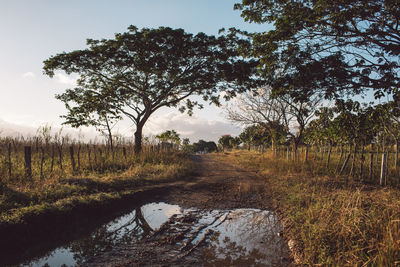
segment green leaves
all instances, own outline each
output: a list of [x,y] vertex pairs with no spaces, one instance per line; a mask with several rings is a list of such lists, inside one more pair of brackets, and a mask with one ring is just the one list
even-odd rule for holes
[[[218,92],[223,89],[232,93],[245,91],[259,83],[256,75],[257,60],[240,58],[239,44],[245,47],[250,47],[250,40],[240,38],[233,34],[216,37],[200,33],[196,35],[185,32],[181,29],[173,29],[166,27],[155,29],[144,28],[140,29],[134,26],[130,26],[127,32],[116,34],[114,39],[87,40],[88,49],[61,53],[44,61],[44,73],[52,78],[56,71],[64,71],[68,74],[75,73],[79,75],[78,86],[57,96],[66,106],[69,113],[65,116],[66,122],[75,126],[86,125],[94,125],[104,116],[114,119],[126,117],[133,121],[137,127],[137,136],[141,136],[141,129],[152,113],[163,106],[170,107],[175,107],[192,95],[203,95],[206,99],[218,104]],[[195,107],[200,107],[199,103],[189,100],[180,108],[191,114]]]
[[[400,78],[399,74],[400,36],[399,24],[400,18],[400,6],[398,1],[386,0],[361,0],[347,1],[313,0],[291,1],[269,0],[242,0],[242,4],[236,4],[235,8],[241,10],[245,20],[260,23],[269,23],[274,25],[274,29],[264,33],[254,34],[254,55],[260,56],[263,64],[262,70],[269,79],[274,80],[278,77],[287,82],[284,86],[288,92],[291,88],[287,84],[292,83],[294,88],[305,87],[303,82],[299,87],[300,76],[305,81],[310,81],[309,90],[320,92],[328,98],[337,98],[345,93],[356,94],[369,89],[375,90],[378,98],[389,94],[400,86]],[[321,65],[309,72],[311,66]],[[300,88],[298,92],[303,92],[305,88]],[[298,47],[297,51],[293,50],[293,46]],[[297,72],[299,77],[292,77]],[[279,75],[282,72],[288,75]]]

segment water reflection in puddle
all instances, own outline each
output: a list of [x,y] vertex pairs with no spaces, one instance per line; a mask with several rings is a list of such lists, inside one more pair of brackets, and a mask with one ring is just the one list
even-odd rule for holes
[[47,255],[38,259],[34,259],[19,266],[41,267],[44,266],[73,266],[84,263],[88,259],[100,254],[114,247],[134,242],[150,232],[158,228],[172,216],[176,214],[180,214],[182,211],[180,207],[176,205],[171,205],[164,203],[151,203],[134,209],[133,211],[106,224],[97,229],[88,236],[74,241],[67,245],[56,249],[52,251]]
[[160,235],[173,235],[179,232],[185,232],[185,237],[175,244],[176,248],[173,254],[178,258],[190,254],[192,249],[197,249],[197,255],[202,255],[200,260],[213,265],[226,266],[230,265],[239,266],[264,265],[279,265],[285,244],[278,234],[281,228],[276,216],[272,212],[253,209],[220,210],[204,211],[193,209],[184,210],[178,206],[164,203],[152,203],[136,208],[131,212],[112,221],[100,227],[90,234],[63,247],[57,248],[44,257],[30,261],[20,266],[66,266],[84,265],[87,260],[94,259],[108,251],[136,243],[144,237],[151,233],[155,233],[165,223],[167,230],[160,231]]
[[281,230],[280,224],[278,223],[277,218],[272,212],[252,209],[240,209],[225,213],[224,217],[220,217],[224,222],[213,228],[215,234],[210,239],[207,246],[202,250],[208,263],[212,263],[212,265],[227,266],[246,266],[261,265],[274,266],[279,265],[282,259],[282,254],[285,244],[278,234]]

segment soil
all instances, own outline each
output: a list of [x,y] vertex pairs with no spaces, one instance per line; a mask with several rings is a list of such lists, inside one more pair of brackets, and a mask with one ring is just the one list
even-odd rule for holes
[[[248,208],[264,210],[271,210],[268,199],[267,184],[254,172],[245,170],[221,160],[217,160],[211,155],[193,155],[196,166],[193,176],[182,181],[162,185],[155,191],[150,190],[151,198],[171,204],[176,204],[184,208],[195,208],[197,212],[188,213],[184,216],[174,216],[166,223],[162,227],[136,243],[114,248],[110,251],[87,262],[84,266],[211,266],[262,266],[266,265],[245,257],[233,262],[230,257],[223,259],[216,257],[215,252],[211,251],[207,245],[212,235],[212,230],[206,232],[202,239],[198,241],[196,245],[188,245],[190,229],[190,225],[200,220],[199,213],[214,210],[230,210],[242,208]],[[277,233],[281,241],[278,251],[269,262],[267,266],[287,266],[293,264],[287,247],[287,243],[281,233]]]

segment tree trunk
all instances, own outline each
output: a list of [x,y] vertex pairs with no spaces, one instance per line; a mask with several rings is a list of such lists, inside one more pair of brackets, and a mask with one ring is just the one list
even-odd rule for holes
[[136,132],[134,134],[135,140],[135,144],[134,151],[136,155],[139,155],[141,153],[142,149],[142,133],[143,125],[139,124],[137,126]]
[[300,140],[296,138],[294,139],[293,140],[293,152],[292,150],[293,156],[292,154],[293,161],[296,161],[297,159],[298,148],[299,142]]
[[274,141],[272,137],[271,143],[273,155],[273,157],[276,157],[276,146],[275,139]]
[[337,164],[335,171],[335,173],[338,173],[341,161],[342,161],[343,155],[343,144],[341,144],[340,152],[340,156],[338,161]]
[[320,147],[321,160],[320,158],[321,162],[323,162],[324,154],[324,147],[322,144]]
[[305,155],[304,162],[307,163],[308,162],[308,158],[309,148],[307,144],[305,150]]
[[287,147],[287,155],[286,158],[288,162],[289,159],[289,147]]
[[332,149],[332,145],[333,144],[329,143],[329,148],[327,158],[327,166],[326,164],[327,168],[328,170],[329,168],[330,161]]
[[396,146],[395,155],[395,169],[397,169],[398,165],[398,147],[399,141],[396,137],[396,141],[395,148]]
[[109,143],[111,151],[113,152],[113,138],[110,125],[109,124],[107,117],[105,117],[106,126],[108,135]]

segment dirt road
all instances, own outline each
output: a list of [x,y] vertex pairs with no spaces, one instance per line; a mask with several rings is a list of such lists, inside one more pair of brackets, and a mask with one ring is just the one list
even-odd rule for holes
[[[195,174],[186,181],[169,184],[164,191],[158,189],[154,199],[179,206],[189,210],[177,216],[172,216],[161,228],[150,234],[138,242],[120,247],[115,247],[110,251],[89,261],[86,266],[231,266],[290,266],[290,258],[285,240],[281,236],[281,228],[279,222],[275,221],[273,225],[263,225],[271,218],[277,218],[268,212],[268,202],[265,182],[255,173],[247,171],[220,160],[216,160],[212,155],[195,155],[194,159],[196,163]],[[228,235],[222,241],[217,239],[222,236],[221,231]],[[240,225],[233,230],[226,230],[233,225]],[[226,223],[225,228],[221,230],[221,223]],[[238,233],[239,228],[248,229]],[[265,228],[272,228],[267,232],[263,232]],[[207,218],[211,219],[206,223]]]

